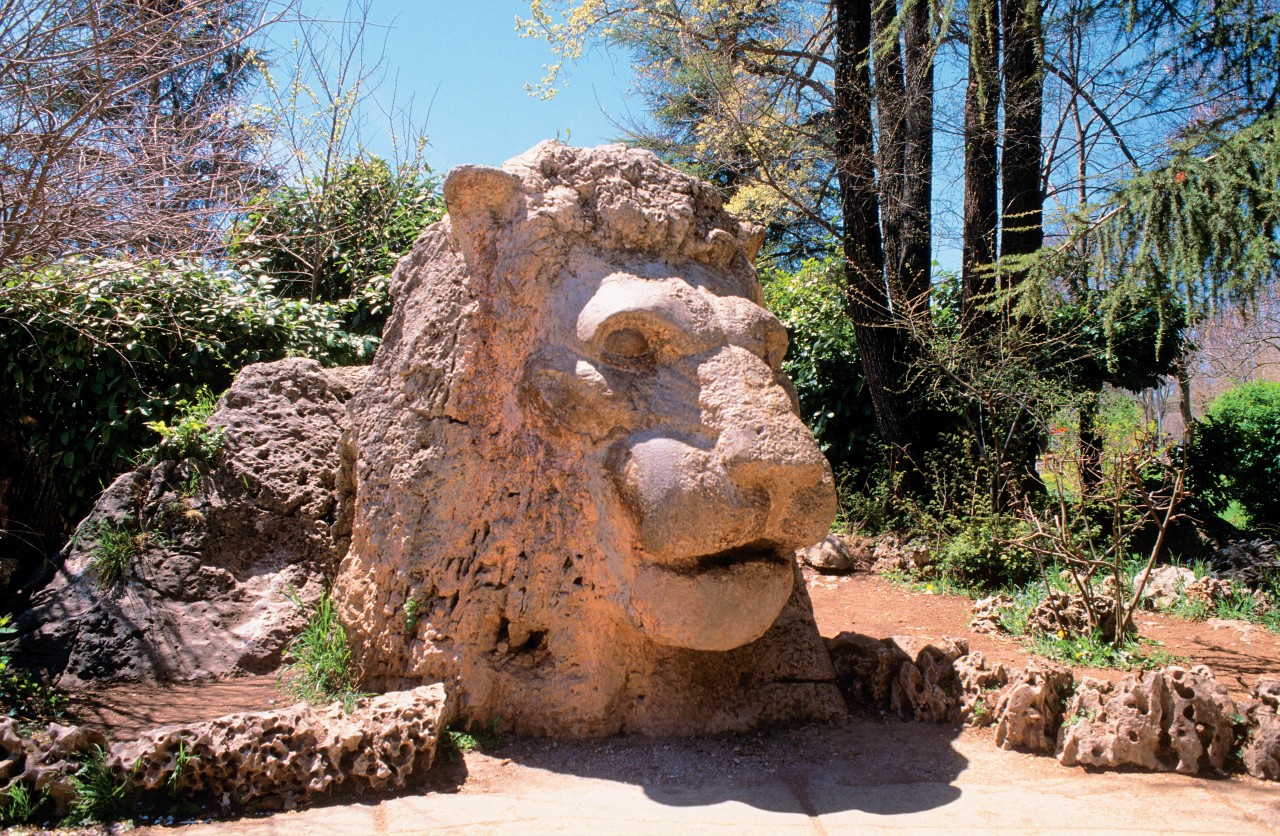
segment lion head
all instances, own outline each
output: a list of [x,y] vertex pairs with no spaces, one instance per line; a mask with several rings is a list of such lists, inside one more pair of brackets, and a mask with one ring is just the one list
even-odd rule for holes
[[787,342],[784,328],[764,307],[752,262],[760,234],[726,215],[714,187],[662,164],[651,153],[612,146],[586,150],[545,142],[500,168],[462,166],[445,180],[448,217],[425,232],[392,278],[395,307],[367,385],[352,403],[352,432],[345,446],[344,491],[354,498],[353,540],[334,587],[363,682],[384,687],[433,679],[451,681],[460,712],[471,718],[502,718],[523,731],[566,734],[717,729],[748,724],[778,711],[750,703],[807,664],[807,696],[766,698],[804,716],[830,712],[834,694],[819,687],[828,673],[802,588],[797,588],[794,550],[821,539],[835,512],[831,470],[796,412],[794,394],[780,369]]

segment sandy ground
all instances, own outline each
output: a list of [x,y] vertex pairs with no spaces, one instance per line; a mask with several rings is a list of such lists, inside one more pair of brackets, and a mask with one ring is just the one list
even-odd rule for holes
[[999,751],[986,734],[928,725],[867,720],[836,727],[808,728],[741,737],[682,740],[615,739],[591,744],[514,740],[491,755],[472,753],[453,767],[458,784],[452,791],[420,792],[398,798],[279,814],[267,818],[181,827],[183,836],[266,836],[270,834],[680,834],[937,832],[944,833],[1274,833],[1280,822],[1280,787],[1244,778],[1209,780],[1173,775],[1098,773],[1060,767],[1052,759]]

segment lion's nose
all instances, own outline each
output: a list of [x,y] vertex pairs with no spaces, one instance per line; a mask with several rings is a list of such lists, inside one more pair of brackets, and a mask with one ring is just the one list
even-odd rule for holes
[[793,413],[774,410],[769,414],[757,416],[757,420],[734,424],[722,431],[717,447],[726,471],[733,484],[741,490],[768,498],[767,518],[760,532],[763,538],[788,548],[799,548],[817,542],[825,535],[835,514],[836,498],[830,468],[807,427]]
[[742,489],[768,488],[771,492],[789,493],[822,482],[827,470],[827,464],[807,427],[797,418],[789,414],[769,416],[769,420],[731,426],[722,431],[719,446],[722,460],[733,482]]

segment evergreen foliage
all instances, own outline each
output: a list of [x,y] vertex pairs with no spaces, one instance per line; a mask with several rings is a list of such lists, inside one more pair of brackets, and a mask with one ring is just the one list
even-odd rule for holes
[[70,261],[14,279],[0,309],[0,392],[0,420],[22,427],[30,443],[49,462],[70,520],[78,519],[111,476],[128,467],[155,438],[150,423],[171,421],[183,401],[192,401],[203,388],[222,392],[243,365],[290,356],[310,356],[329,364],[356,363],[371,357],[377,339],[351,335],[342,329],[342,306],[280,298],[272,280],[182,262],[135,264],[99,261]]

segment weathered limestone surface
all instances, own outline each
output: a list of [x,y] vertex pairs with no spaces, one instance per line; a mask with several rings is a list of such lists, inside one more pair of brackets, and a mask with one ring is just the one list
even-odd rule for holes
[[381,792],[401,788],[430,769],[446,716],[446,694],[441,684],[360,699],[348,714],[339,703],[320,708],[302,703],[274,710],[233,714],[205,722],[159,727],[133,741],[107,746],[107,739],[94,729],[53,724],[31,736],[20,735],[14,720],[0,717],[0,794],[21,783],[37,797],[47,792],[57,815],[64,814],[75,795],[72,778],[95,747],[107,752],[106,762],[118,781],[135,791],[155,791],[201,801],[211,799],[225,809],[292,809],[340,789]]
[[[223,452],[202,479],[189,463],[164,462],[124,474],[106,491],[69,546],[64,565],[20,619],[17,650],[24,662],[60,675],[64,688],[86,680],[198,679],[270,672],[279,664],[283,648],[301,626],[306,615],[285,596],[292,587],[306,604],[317,599],[347,548],[350,529],[336,518],[337,442],[346,423],[346,403],[363,370],[323,369],[312,360],[289,359],[245,367],[224,397],[209,424],[225,428]],[[117,585],[104,590],[91,566],[99,526],[107,524],[136,533],[143,547]]]
[[[212,796],[225,808],[294,808],[339,789],[384,791],[403,788],[410,779],[424,774],[432,765],[445,714],[445,688],[439,684],[359,699],[349,714],[339,703],[321,708],[302,703],[277,710],[234,714],[206,722],[163,727],[143,734],[137,741],[112,746],[109,760],[114,770],[145,790],[177,789],[190,797]],[[179,751],[186,763],[179,768]]]
[[1241,706],[1247,730],[1242,752],[1242,761],[1247,772],[1257,778],[1280,782],[1280,679],[1261,679],[1256,683],[1251,699]]
[[796,568],[794,550],[822,539],[836,510],[831,471],[796,412],[793,390],[780,371],[787,333],[763,307],[752,259],[760,237],[725,213],[714,187],[661,164],[653,154],[612,145],[586,151],[545,142],[500,168],[461,166],[444,183],[449,217],[425,231],[392,278],[395,307],[369,379],[352,403],[353,427],[344,449],[342,494],[355,497],[352,544],[334,588],[364,686],[373,689],[444,679],[454,688],[462,717],[501,722],[525,733],[582,736],[627,731],[675,733],[741,729],[763,722],[827,719],[844,711]]
[[1055,749],[1058,730],[1062,721],[1065,695],[1071,691],[1073,676],[1069,670],[1050,662],[1034,659],[1014,677],[999,695],[995,705],[996,727],[996,744],[1003,748],[1052,753]]
[[1128,675],[1117,685],[1088,677],[1081,679],[1066,709],[1064,725],[1059,733],[1059,760],[1067,766],[1128,767],[1193,774],[1224,771],[1232,752],[1234,732],[1232,722],[1235,706],[1224,688],[1204,665],[1188,670],[1174,667]]
[[106,747],[106,738],[97,730],[54,723],[30,736],[20,733],[18,722],[11,718],[0,718],[0,793],[7,797],[9,789],[19,784],[25,786],[35,799],[46,793],[58,815],[64,813],[74,797],[74,787],[70,778],[80,767],[82,758],[95,746]]

